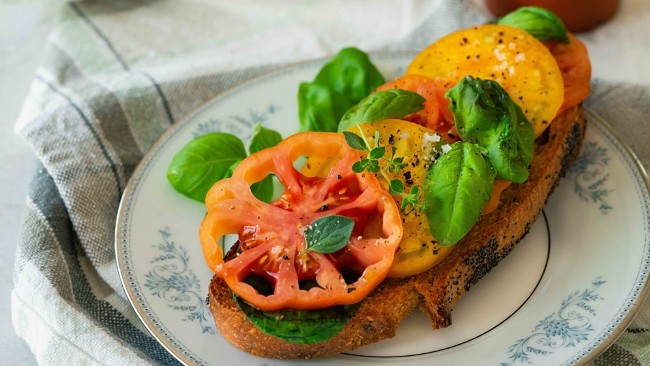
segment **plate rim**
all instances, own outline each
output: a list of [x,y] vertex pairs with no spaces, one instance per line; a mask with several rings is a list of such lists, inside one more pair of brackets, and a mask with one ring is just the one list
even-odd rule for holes
[[[631,304],[630,308],[609,335],[604,339],[586,355],[574,363],[580,366],[588,364],[600,355],[617,341],[637,315],[641,307],[648,297],[650,293],[650,275],[647,275],[644,283],[635,301]],[[633,164],[630,168],[634,169],[644,184],[645,192],[650,198],[650,180],[645,168],[636,154],[631,148],[602,116],[590,108],[585,107],[585,112],[596,120],[604,133],[608,134],[616,142],[622,150],[623,156],[627,155]],[[648,227],[646,227],[646,239],[648,236]]]
[[[196,116],[205,111],[213,104],[226,98],[240,89],[244,89],[266,79],[272,79],[297,70],[318,65],[326,61],[331,56],[306,60],[285,65],[269,70],[263,71],[258,75],[246,79],[222,91],[185,115],[169,128],[152,144],[139,162],[131,175],[120,199],[114,229],[114,250],[116,265],[121,284],[126,294],[131,307],[147,330],[160,345],[175,358],[180,362],[186,365],[205,361],[199,358],[192,357],[187,355],[176,347],[165,337],[159,331],[155,323],[150,317],[146,317],[146,311],[139,305],[135,292],[128,284],[125,259],[121,255],[124,250],[122,245],[124,224],[128,210],[126,209],[127,203],[134,199],[133,192],[143,172],[161,148],[173,135],[177,133]],[[597,345],[581,358],[577,360],[565,360],[576,365],[585,365],[597,357],[616,342],[636,316],[642,305],[650,294],[650,275],[647,275],[636,299],[630,304],[630,308],[612,331]],[[589,107],[585,106],[585,111],[588,117],[593,117],[603,132],[607,134],[620,146],[622,155],[627,156],[632,164],[631,169],[638,174],[640,179],[645,184],[640,188],[645,189],[645,193],[650,197],[650,180],[646,170],[638,157],[606,120]],[[387,59],[397,59],[414,55],[415,51],[381,51],[368,53],[372,60]]]

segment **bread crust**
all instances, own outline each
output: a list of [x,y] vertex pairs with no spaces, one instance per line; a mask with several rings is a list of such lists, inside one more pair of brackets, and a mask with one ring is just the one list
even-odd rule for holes
[[209,292],[209,305],[217,326],[224,337],[238,348],[255,355],[274,358],[312,358],[338,354],[394,336],[401,321],[418,307],[428,314],[434,329],[445,327],[451,324],[451,310],[458,299],[504,258],[526,234],[541,212],[548,198],[576,156],[584,136],[586,123],[582,105],[578,105],[567,110],[557,117],[544,134],[536,140],[535,153],[527,182],[519,185],[514,184],[503,192],[498,209],[488,215],[484,215],[474,228],[458,243],[443,261],[428,271],[407,278],[385,280],[362,302],[358,311],[337,335],[327,340],[311,344],[293,344],[263,333],[247,319],[237,306],[225,282],[215,276],[211,282]]

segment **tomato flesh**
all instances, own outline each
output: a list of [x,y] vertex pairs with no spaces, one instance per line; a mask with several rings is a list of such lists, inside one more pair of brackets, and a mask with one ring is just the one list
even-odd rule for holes
[[[199,230],[199,235],[207,264],[227,283],[231,290],[254,306],[265,311],[288,309],[307,310],[359,302],[386,277],[393,261],[395,251],[403,233],[397,205],[372,174],[358,174],[351,171],[352,164],[360,159],[358,152],[348,146],[341,134],[306,132],[291,136],[276,146],[259,152],[242,161],[235,170],[232,177],[218,182],[211,188],[206,197],[207,214]],[[304,232],[315,220],[328,215],[343,215],[351,218],[355,223],[352,236],[344,248],[334,253],[324,254],[305,250]],[[269,204],[256,200],[249,186],[270,174],[275,175],[285,189],[277,200]],[[330,158],[334,163],[324,176],[302,174],[293,164],[302,157]],[[224,262],[220,241],[226,234],[238,234],[240,250],[236,257]],[[261,294],[245,281],[251,274],[265,278],[274,289],[272,294]],[[303,281],[310,281],[310,287],[303,286]],[[345,276],[352,271],[355,276]]]

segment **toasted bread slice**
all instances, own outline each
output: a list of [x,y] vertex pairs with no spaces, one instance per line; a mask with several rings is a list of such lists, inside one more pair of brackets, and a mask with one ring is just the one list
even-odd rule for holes
[[548,198],[578,151],[584,135],[586,121],[582,106],[578,105],[564,112],[556,118],[544,134],[536,140],[535,154],[528,181],[520,185],[513,184],[502,194],[500,204],[497,210],[483,217],[469,233],[456,245],[447,258],[430,270],[410,277],[386,280],[365,299],[355,315],[337,335],[325,341],[306,345],[289,343],[264,333],[249,321],[236,305],[231,292],[223,281],[215,276],[210,283],[209,302],[216,324],[223,336],[240,349],[255,355],[274,358],[311,358],[338,354],[394,336],[401,321],[419,306],[430,318],[434,329],[445,327],[451,324],[451,309],[458,299],[504,258],[525,235],[542,210]]

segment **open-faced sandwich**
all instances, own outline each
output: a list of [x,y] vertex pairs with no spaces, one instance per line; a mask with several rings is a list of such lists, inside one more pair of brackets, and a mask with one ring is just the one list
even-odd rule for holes
[[[452,33],[434,42],[415,57],[401,77],[378,86],[375,80],[372,92],[343,114],[332,132],[299,132],[238,162],[227,178],[215,183],[205,197],[207,212],[198,234],[208,266],[216,272],[209,289],[209,302],[216,324],[223,336],[236,346],[255,355],[277,358],[310,358],[337,354],[394,336],[401,321],[417,308],[428,314],[434,330],[451,324],[451,311],[458,298],[502,260],[525,235],[580,146],[586,128],[581,103],[590,93],[590,65],[585,46],[565,30],[558,18],[540,8],[524,8],[497,21]],[[315,118],[304,104],[317,99],[336,110],[342,102],[336,93],[324,92],[316,82],[301,105],[303,117]],[[279,194],[260,200],[259,188],[273,176],[280,184]],[[323,68],[320,75],[355,72],[340,65]],[[229,250],[222,245],[227,234],[237,236]],[[343,85],[338,94],[359,92]]]

